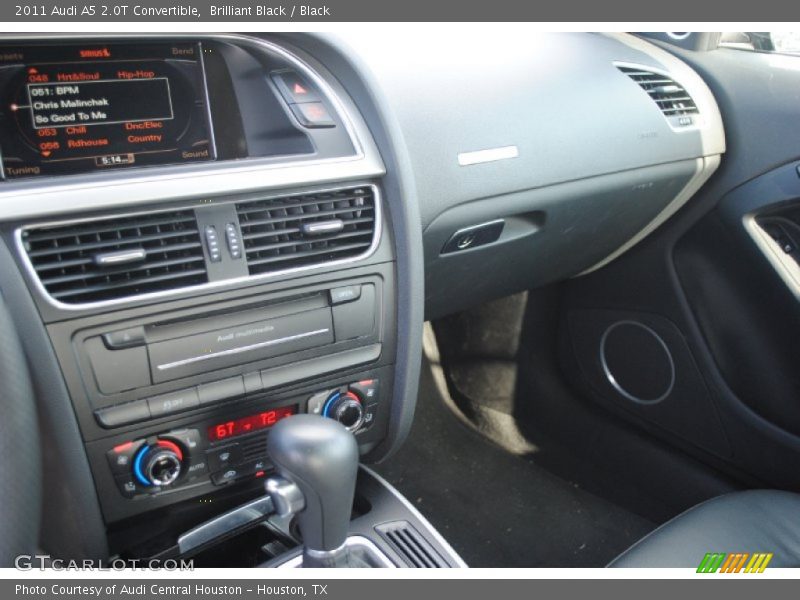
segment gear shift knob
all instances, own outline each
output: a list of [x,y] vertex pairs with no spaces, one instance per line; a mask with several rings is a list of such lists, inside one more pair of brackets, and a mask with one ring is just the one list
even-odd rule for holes
[[301,414],[279,421],[271,430],[268,437],[268,453],[280,475],[296,484],[305,497],[305,507],[297,516],[305,547],[304,551],[305,563],[321,566],[334,560],[334,556],[342,550],[347,538],[354,496],[359,457],[357,444],[353,435],[342,425],[334,420],[318,416]]

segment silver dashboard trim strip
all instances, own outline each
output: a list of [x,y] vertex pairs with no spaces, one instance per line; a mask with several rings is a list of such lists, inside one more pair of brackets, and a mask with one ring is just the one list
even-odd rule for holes
[[508,145],[510,146],[499,147],[475,151],[465,152],[459,153],[457,157],[459,166],[467,166],[510,159],[519,157],[519,148],[515,145]]
[[[46,302],[55,308],[65,311],[77,311],[129,304],[145,300],[164,299],[189,293],[219,290],[243,284],[273,279],[294,274],[341,266],[365,260],[374,254],[380,242],[382,233],[382,198],[380,190],[375,184],[354,183],[332,187],[294,189],[289,193],[277,193],[265,196],[260,195],[250,200],[266,200],[297,194],[333,192],[351,188],[362,187],[371,189],[374,197],[375,211],[375,228],[371,245],[364,253],[354,257],[259,274],[233,278],[191,286],[125,297],[117,299],[75,304],[64,303],[52,297],[41,282],[25,249],[22,237],[23,232],[32,227],[36,228],[65,225],[103,220],[178,210],[194,210],[198,205],[177,205],[155,211],[141,211],[120,214],[45,222],[22,226],[14,231],[15,246],[27,276],[36,290]],[[219,201],[220,204],[245,202],[248,200],[227,198]]]
[[296,340],[323,334],[329,332],[330,328],[325,328],[293,335],[248,345],[188,358],[164,364],[158,365],[157,369],[161,371],[196,363],[220,357],[239,354],[253,350],[271,346],[278,345]]
[[[165,39],[230,42],[279,55],[315,83],[340,117],[354,147],[354,154],[348,156],[306,160],[290,157],[283,161],[279,157],[246,159],[235,161],[214,161],[201,165],[186,165],[154,167],[137,172],[116,171],[111,173],[68,176],[46,180],[21,180],[0,183],[0,221],[27,219],[79,211],[103,210],[153,201],[185,200],[213,194],[225,194],[373,178],[385,175],[385,168],[365,123],[356,117],[358,109],[348,100],[347,107],[336,90],[304,60],[279,45],[256,37],[236,34],[147,33],[141,34],[100,33],[84,35],[80,39],[106,39],[135,41]],[[77,39],[74,34],[32,34],[24,35],[0,35],[2,42]]]

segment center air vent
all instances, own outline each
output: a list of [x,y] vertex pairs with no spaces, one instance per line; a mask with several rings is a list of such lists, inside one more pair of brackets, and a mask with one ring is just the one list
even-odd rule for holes
[[205,283],[207,276],[202,246],[193,210],[186,210],[90,221],[53,227],[26,229],[22,235],[22,242],[35,271],[44,287],[53,298],[64,303],[82,303],[111,300]]
[[[657,105],[663,114],[668,117],[677,117],[698,114],[698,108],[693,100],[682,86],[666,75],[638,68],[618,66],[617,68],[636,82],[652,99]],[[691,119],[686,123],[679,123],[684,124],[691,123]]]
[[338,191],[288,196],[240,203],[237,208],[250,275],[274,272],[361,256],[372,246],[376,227],[376,200],[372,189],[367,186]]

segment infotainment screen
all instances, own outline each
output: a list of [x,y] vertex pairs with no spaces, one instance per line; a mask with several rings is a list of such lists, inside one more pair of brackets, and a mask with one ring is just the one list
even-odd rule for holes
[[0,47],[0,146],[4,176],[10,179],[134,167],[213,160],[215,155],[206,89],[201,45],[197,43],[143,44],[101,44]]

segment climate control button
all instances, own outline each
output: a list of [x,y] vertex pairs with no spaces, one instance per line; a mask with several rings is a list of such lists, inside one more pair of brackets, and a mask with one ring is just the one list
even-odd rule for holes
[[376,378],[358,381],[349,385],[349,390],[355,393],[361,399],[363,403],[368,404],[379,401],[379,380]]
[[214,472],[222,470],[239,463],[242,459],[240,448],[238,444],[230,444],[219,448],[212,449],[207,452],[207,456],[210,470]]
[[120,491],[124,497],[129,498],[135,497],[137,493],[137,482],[134,476],[130,474],[118,475],[115,476],[115,480]]
[[136,441],[129,441],[118,445],[107,452],[107,458],[112,471],[116,475],[131,475],[134,459],[145,440],[138,440]]

